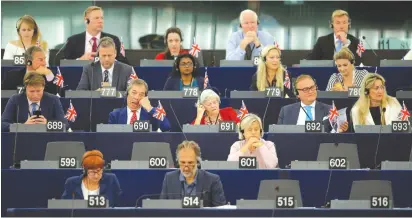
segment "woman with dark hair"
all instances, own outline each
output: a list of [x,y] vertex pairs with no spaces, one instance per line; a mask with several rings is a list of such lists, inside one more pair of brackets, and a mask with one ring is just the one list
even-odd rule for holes
[[174,91],[181,90],[185,87],[197,87],[201,90],[203,90],[204,78],[199,76],[197,71],[196,60],[192,55],[188,54],[179,55],[175,61],[170,77],[167,80],[164,87],[164,90]]
[[183,40],[181,30],[176,27],[172,27],[168,29],[167,30],[164,37],[165,41],[166,49],[166,51],[158,54],[156,55],[155,60],[173,60],[178,56],[181,54],[185,54],[189,52],[183,48],[181,44]]

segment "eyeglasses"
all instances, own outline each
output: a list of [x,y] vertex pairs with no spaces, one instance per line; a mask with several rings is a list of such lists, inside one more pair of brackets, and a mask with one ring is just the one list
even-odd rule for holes
[[304,93],[308,93],[310,91],[314,91],[318,88],[317,87],[316,85],[312,85],[314,86],[304,88],[302,89],[298,89],[296,90],[303,91]]
[[92,176],[98,175],[102,175],[103,171],[102,170],[99,170],[95,171],[88,171],[88,174]]
[[180,66],[185,67],[192,67],[193,65],[193,63],[181,63]]

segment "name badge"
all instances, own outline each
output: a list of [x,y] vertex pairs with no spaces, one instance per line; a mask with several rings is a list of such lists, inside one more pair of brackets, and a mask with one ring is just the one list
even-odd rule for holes
[[136,120],[133,124],[133,132],[148,132],[150,131],[149,127],[150,129],[150,121],[148,120]]
[[265,96],[268,97],[273,97],[278,98],[282,97],[282,93],[280,89],[277,87],[269,87],[271,88],[266,88],[265,91]]
[[392,121],[392,132],[404,132],[408,133],[410,131],[410,127],[408,121]]
[[329,160],[329,169],[347,169],[347,158],[345,157],[330,157]]
[[198,196],[185,196],[184,198],[183,196],[182,203],[182,208],[200,208],[200,200]]
[[219,125],[219,132],[235,132],[235,126],[236,124],[232,121],[227,121],[223,122],[220,122]]
[[103,98],[116,98],[117,94],[117,92],[116,87],[102,87],[101,90],[100,96]]
[[322,127],[321,122],[317,121],[305,121],[305,132],[320,132],[322,131],[321,128]]
[[59,157],[59,168],[76,168],[77,166],[77,164],[76,157]]
[[199,94],[199,92],[198,87],[184,87],[182,91],[183,93],[183,97],[186,98],[197,98]]
[[107,207],[107,203],[106,198],[102,195],[88,195],[88,207],[93,208],[103,208]]
[[370,207],[373,208],[390,208],[389,199],[389,197],[387,196],[371,196],[371,203]]
[[62,121],[52,120],[48,120],[50,121],[47,121],[46,127],[46,131],[49,132],[63,132],[64,130],[64,125]]
[[358,87],[348,87],[348,97],[357,98],[360,96],[360,88]]
[[279,208],[294,208],[295,206],[295,200],[294,196],[276,196],[276,207]]
[[255,169],[257,168],[257,164],[256,157],[247,157],[243,156],[245,157],[239,157],[239,168],[242,169]]
[[167,161],[166,157],[149,157],[149,168],[167,168]]
[[25,59],[24,55],[14,55],[13,58],[13,66],[24,66],[25,64]]

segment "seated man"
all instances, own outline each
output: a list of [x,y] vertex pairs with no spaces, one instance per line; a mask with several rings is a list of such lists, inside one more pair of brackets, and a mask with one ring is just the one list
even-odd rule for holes
[[178,145],[176,152],[177,161],[180,169],[165,174],[160,199],[181,199],[186,196],[196,196],[203,200],[203,206],[208,207],[226,205],[226,201],[222,184],[218,175],[207,172],[204,170],[198,169],[201,159],[201,153],[199,145],[193,141],[184,141]]
[[[309,55],[307,59],[310,60],[333,60],[334,54],[344,47],[348,47],[350,51],[354,54],[356,54],[358,43],[359,45],[359,40],[352,35],[348,33],[351,23],[348,12],[341,10],[335,10],[332,15],[331,20],[330,27],[334,32],[325,36],[319,37],[312,51]],[[361,61],[360,57],[357,55],[355,55],[355,65],[359,65]]]
[[[331,106],[320,102],[316,101],[317,95],[317,86],[314,79],[310,75],[302,74],[296,78],[294,87],[296,88],[295,92],[296,96],[302,101],[288,105],[282,107],[279,115],[278,122],[279,125],[305,125],[305,121],[319,121],[324,123],[325,127],[325,132],[331,132],[331,127],[327,118]],[[347,121],[338,131],[343,132],[347,131],[348,127]]]
[[250,60],[254,57],[260,55],[262,48],[266,46],[274,43],[274,37],[268,33],[263,31],[258,31],[258,27],[259,23],[257,14],[253,11],[248,9],[241,12],[239,19],[242,30],[232,33],[232,34],[227,44],[226,51],[226,60]]
[[109,124],[133,124],[134,121],[139,120],[149,120],[152,126],[152,130],[155,131],[160,127],[161,131],[170,131],[171,128],[168,120],[164,112],[164,116],[159,116],[155,115],[157,108],[152,107],[148,97],[147,96],[148,90],[148,86],[145,81],[140,79],[135,79],[137,80],[132,80],[127,89],[126,93],[127,107],[120,108],[115,110],[109,114]]
[[[7,103],[7,104],[1,118],[2,122],[2,131],[9,131],[9,126],[13,123],[36,124],[46,124],[48,120],[55,120],[62,121],[68,129],[68,123],[64,116],[63,108],[58,97],[54,95],[44,92],[45,82],[44,77],[35,72],[31,72],[26,75],[24,81],[25,89],[23,93],[17,94],[12,96]],[[37,117],[34,112],[37,111],[41,111],[41,115]]]
[[2,90],[15,90],[19,86],[23,86],[23,80],[25,76],[28,72],[39,73],[37,74],[42,75],[47,82],[45,84],[45,91],[49,93],[54,94],[58,93],[58,87],[53,83],[54,75],[51,70],[46,67],[47,64],[46,59],[46,55],[42,48],[35,46],[33,46],[28,48],[24,55],[25,57],[25,65],[27,66],[21,69],[13,70],[4,73],[2,80]]
[[124,55],[122,55],[120,50],[121,46],[121,42],[117,36],[102,32],[104,25],[103,9],[99,7],[95,6],[89,6],[84,12],[83,18],[86,25],[86,31],[69,37],[67,40],[67,43],[64,50],[64,58],[67,59],[90,60],[93,60],[96,55],[99,46],[101,42],[101,38],[106,37],[112,38],[116,45],[116,59],[124,63],[128,64],[128,61]]
[[95,63],[92,63],[83,67],[83,70],[81,78],[77,88],[77,90],[98,90],[102,87],[116,87],[116,91],[125,91],[127,87],[128,80],[130,79],[130,76],[133,72],[133,68],[126,64],[116,61],[116,46],[114,42],[111,38],[107,37],[103,37],[101,40],[98,51],[99,53],[99,61]]

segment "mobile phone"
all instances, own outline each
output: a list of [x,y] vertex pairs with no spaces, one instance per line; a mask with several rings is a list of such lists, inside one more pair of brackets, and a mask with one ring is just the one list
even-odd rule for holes
[[36,119],[37,118],[41,117],[39,116],[42,115],[41,111],[39,110],[35,111],[34,111],[33,115],[36,115]]

